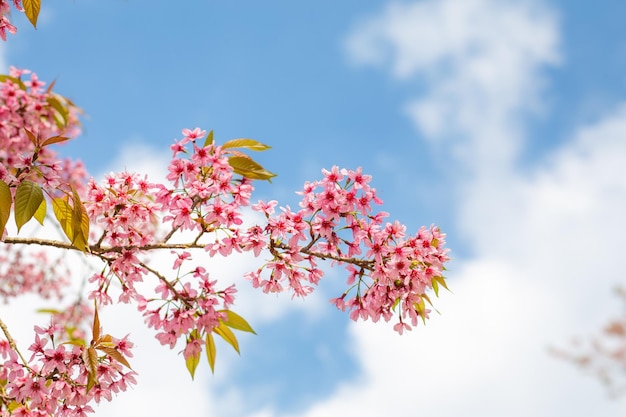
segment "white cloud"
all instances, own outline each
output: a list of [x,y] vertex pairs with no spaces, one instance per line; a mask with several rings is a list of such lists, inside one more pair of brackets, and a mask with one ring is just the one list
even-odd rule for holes
[[346,49],[355,63],[388,67],[393,77],[407,81],[419,80],[426,92],[404,104],[404,109],[416,126],[427,139],[456,139],[454,151],[459,159],[477,169],[476,160],[496,167],[510,163],[520,145],[520,114],[526,111],[540,111],[536,96],[544,86],[538,72],[543,66],[557,64],[560,60],[557,48],[559,40],[554,12],[532,1],[506,2],[488,0],[428,0],[415,2],[395,2],[388,5],[381,16],[361,21],[347,38]]
[[5,42],[1,42],[3,43],[0,43],[0,73],[5,74],[9,73],[8,72],[9,67],[6,61],[6,46]]

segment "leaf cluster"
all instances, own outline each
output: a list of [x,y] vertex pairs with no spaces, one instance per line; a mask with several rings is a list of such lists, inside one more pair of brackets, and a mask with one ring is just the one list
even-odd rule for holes
[[[220,319],[218,325],[210,332],[205,335],[204,340],[205,348],[208,362],[213,373],[216,359],[216,349],[215,340],[212,333],[215,333],[228,343],[238,354],[240,353],[238,340],[231,329],[233,329],[254,334],[256,333],[244,318],[230,310],[219,310],[227,316],[225,320]],[[186,366],[193,380],[195,371],[200,361],[201,351],[186,358]],[[187,339],[188,344],[201,338],[199,331],[194,329],[189,335]]]
[[[253,139],[245,138],[238,138],[227,141],[221,147],[224,151],[231,156],[228,156],[229,164],[237,174],[239,174],[250,179],[263,180],[271,181],[271,179],[277,175],[267,170],[249,156],[239,149],[245,149],[258,152],[271,149],[271,147]],[[214,143],[214,134],[212,129],[205,140],[204,147]]]

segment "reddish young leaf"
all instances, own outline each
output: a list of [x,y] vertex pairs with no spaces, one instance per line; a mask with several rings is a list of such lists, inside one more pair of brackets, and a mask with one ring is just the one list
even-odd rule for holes
[[39,142],[38,138],[29,130],[25,128],[24,129],[24,130],[28,137],[35,147],[37,147]]
[[92,347],[87,347],[83,352],[82,358],[86,368],[88,372],[88,379],[86,389],[87,393],[97,382],[97,378],[98,356],[96,350]]
[[42,143],[41,147],[43,147],[56,143],[64,142],[70,139],[69,137],[61,136],[54,136],[47,139]]
[[92,329],[92,343],[94,343],[100,339],[100,335],[101,329],[98,313],[97,305],[95,301],[94,302],[94,308],[95,308],[93,324]]
[[128,368],[132,369],[130,365],[126,359],[116,348],[110,347],[98,347],[95,349],[97,349],[105,353]]

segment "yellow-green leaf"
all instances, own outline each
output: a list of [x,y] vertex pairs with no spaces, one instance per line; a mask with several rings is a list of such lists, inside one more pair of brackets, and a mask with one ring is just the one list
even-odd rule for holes
[[203,147],[213,144],[214,140],[214,133],[212,129],[208,134],[205,140]]
[[61,312],[61,311],[56,309],[50,308],[44,308],[40,309],[37,309],[36,311],[37,313],[56,314],[60,314]]
[[[432,277],[431,283],[435,283],[435,282],[442,286],[447,290],[451,292],[451,291],[448,287],[445,281],[445,277],[442,276]],[[433,287],[434,289],[434,284]]]
[[245,319],[236,313],[230,310],[222,310],[219,312],[226,312],[227,318],[223,323],[231,328],[251,333],[256,334],[255,332],[248,323]]
[[47,212],[47,204],[45,199],[42,199],[42,201],[40,205],[34,215],[34,217],[43,227],[45,217]]
[[22,0],[22,5],[24,9],[24,12],[33,26],[36,28],[39,12],[40,12],[41,0]]
[[433,279],[431,281],[432,287],[436,296],[438,297],[439,289],[439,285],[437,281]]
[[0,239],[2,238],[5,228],[9,218],[12,204],[12,197],[11,193],[10,188],[4,181],[0,180]]
[[23,407],[23,404],[14,400],[13,400],[8,404],[7,408],[10,413],[16,410],[17,408],[22,407]]
[[21,90],[26,91],[26,86],[21,79],[9,75],[1,74],[0,75],[0,82],[5,83],[3,82],[10,81],[14,83],[14,84],[18,85]]
[[74,236],[71,243],[77,248],[83,251],[88,251],[89,221],[86,211],[76,190],[72,187],[73,196],[72,223],[72,228],[74,231]]
[[195,375],[195,371],[199,363],[200,359],[200,352],[197,353],[191,356],[186,359],[186,366],[193,380]]
[[[82,347],[86,344],[84,340],[80,339],[73,339],[60,343],[63,344],[70,344],[70,345]],[[84,356],[86,351],[83,351],[83,359],[84,361]]]
[[239,353],[240,353],[237,339],[233,332],[221,321],[219,326],[215,327],[213,331],[224,339],[228,343]]
[[235,148],[244,148],[249,149],[255,151],[264,151],[271,148],[270,146],[264,144],[253,139],[243,138],[239,138],[228,141],[222,145],[222,149]]
[[430,299],[427,294],[422,294],[420,297],[428,302],[430,306],[433,306],[432,301]]
[[426,324],[426,309],[425,304],[423,299],[419,299],[421,301],[414,303],[414,307],[417,312],[422,319],[424,324]]
[[216,348],[214,339],[211,333],[210,333],[206,335],[206,341],[205,345],[207,357],[212,373],[214,373],[214,368],[216,356]]
[[72,244],[77,248],[84,251],[88,251],[87,239],[89,228],[89,219],[83,207],[81,213],[81,221],[80,223],[76,221],[74,208],[69,204],[66,196],[52,199],[53,211],[64,232]]
[[235,172],[243,176],[252,179],[269,180],[277,175],[264,169],[261,165],[257,163],[247,156],[231,156],[229,159],[229,163]]
[[53,96],[46,99],[47,103],[56,111],[55,116],[55,120],[57,115],[63,120],[57,120],[57,125],[61,128],[65,127],[68,121],[69,111],[66,105],[63,104],[59,98]]
[[29,180],[23,180],[18,186],[16,190],[14,207],[15,221],[19,232],[22,226],[31,219],[41,204],[43,197],[43,193],[39,185]]
[[422,294],[421,297],[426,300],[429,304],[434,310],[436,312],[439,314],[440,314],[439,310],[435,309],[433,304],[430,298],[427,294]]
[[68,203],[66,197],[57,197],[52,200],[53,211],[63,230],[67,237],[71,240],[73,240],[74,233],[71,227],[71,223],[70,221],[72,213],[72,208]]

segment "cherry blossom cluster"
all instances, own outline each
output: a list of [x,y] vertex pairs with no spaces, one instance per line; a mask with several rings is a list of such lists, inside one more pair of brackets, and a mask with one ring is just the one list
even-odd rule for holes
[[269,249],[273,259],[257,271],[246,274],[253,286],[262,288],[264,292],[280,292],[287,288],[297,296],[307,296],[323,275],[317,264],[318,260],[329,259],[335,263],[344,266],[348,273],[347,283],[349,287],[343,295],[331,301],[342,311],[348,309],[352,319],[371,319],[375,322],[382,318],[389,322],[398,306],[398,322],[394,328],[400,333],[416,325],[419,317],[426,320],[428,313],[424,301],[429,301],[426,291],[433,287],[433,278],[445,285],[442,277],[445,262],[449,261],[448,250],[444,248],[445,236],[435,227],[421,228],[415,236],[406,236],[406,227],[398,222],[384,224],[385,212],[373,212],[372,206],[383,204],[369,184],[371,177],[363,174],[360,168],[354,171],[335,167],[328,171],[323,169],[324,179],[305,184],[299,211],[293,211],[288,207],[282,208],[278,215],[274,215],[276,201],[252,205],[255,210],[265,213],[268,220],[264,233],[269,236]]
[[11,67],[9,76],[0,81],[0,178],[14,189],[22,181],[27,179],[43,186],[55,194],[57,189],[69,189],[70,185],[82,191],[87,179],[87,175],[82,163],[68,158],[63,159],[53,150],[48,147],[37,148],[28,135],[27,130],[35,136],[44,140],[54,136],[75,137],[80,133],[79,109],[66,99],[48,89],[44,90],[45,83],[39,79],[37,75],[27,70]]
[[[92,245],[91,252],[107,262],[107,269],[90,277],[90,282],[97,284],[90,296],[103,304],[113,303],[108,291],[114,280],[122,290],[118,302],[135,301],[146,318],[146,323],[157,331],[156,337],[163,344],[173,348],[181,337],[188,337],[193,332],[199,337],[211,332],[225,317],[221,310],[230,308],[236,291],[234,286],[218,290],[204,267],[195,265],[184,270],[191,258],[188,248],[204,249],[211,257],[217,253],[226,256],[233,250],[240,251],[245,244],[239,226],[243,223],[241,208],[249,204],[252,187],[250,179],[235,176],[226,156],[220,147],[213,144],[198,146],[197,139],[205,137],[206,131],[183,129],[184,138],[172,145],[173,157],[168,168],[169,186],[151,183],[136,174],[122,173],[109,175],[101,185],[90,180],[86,199],[88,216],[99,225],[97,243]],[[151,268],[146,261],[150,251],[169,248],[173,256],[174,277]],[[159,279],[153,296],[145,296],[137,291],[134,285],[150,273]],[[181,244],[169,243],[172,237],[183,232],[194,236],[191,243]],[[185,356],[200,343],[188,340]]]
[[[45,83],[39,80],[36,74],[26,70],[11,67],[10,72],[0,83],[0,180],[8,184],[13,195],[18,185],[26,179],[41,185],[53,196],[72,187],[78,190],[84,189],[86,174],[82,163],[67,158],[62,160],[53,149],[43,147],[37,149],[35,144],[31,141],[26,130],[39,137],[46,138],[65,135],[71,137],[79,133],[79,109],[50,90],[44,90]],[[0,252],[0,294],[5,298],[28,292],[35,292],[47,298],[52,295],[58,296],[61,290],[67,283],[67,266],[58,259],[54,260],[42,251],[32,250],[26,254],[23,247],[7,247]],[[4,2],[0,7],[0,11],[9,6]]]
[[8,17],[10,13],[10,3],[19,11],[22,12],[24,11],[21,4],[21,0],[12,0],[11,2],[5,0],[0,0],[0,38],[4,41],[6,41],[6,32],[13,34],[17,33],[17,28],[13,25],[11,23]]
[[606,322],[599,332],[582,338],[576,337],[568,348],[551,348],[552,353],[558,357],[566,360],[582,369],[586,373],[594,376],[605,385],[608,392],[613,398],[623,394],[626,387],[626,308],[626,288],[620,287],[615,290],[622,304],[622,312]]
[[68,267],[62,258],[51,259],[50,255],[43,251],[32,251],[25,253],[24,248],[6,245],[0,252],[0,299],[6,302],[11,298],[27,293],[35,293],[46,299],[53,297],[61,299],[61,292],[69,283],[68,278],[70,274]]
[[[45,328],[35,326],[35,340],[28,349],[32,353],[28,361],[15,350],[7,340],[0,340],[0,404],[2,416],[83,416],[94,411],[90,404],[94,400],[97,404],[103,399],[110,401],[113,395],[126,390],[131,385],[136,384],[135,373],[115,358],[120,354],[131,356],[132,343],[125,338],[121,339],[110,338],[108,348],[103,348],[104,352],[94,356],[99,380],[91,389],[87,389],[90,372],[87,365],[86,354],[92,347],[78,343],[56,343],[64,329],[60,326],[52,324]],[[107,355],[107,349],[120,353]]]
[[[276,201],[254,203],[250,208],[265,215],[264,223],[252,225],[244,224],[244,211],[250,204],[254,179],[273,177],[240,149],[263,150],[268,147],[250,139],[236,139],[219,146],[200,128],[182,130],[183,137],[171,146],[172,156],[164,183],[156,183],[137,173],[124,172],[108,174],[102,182],[86,181],[83,166],[70,160],[60,161],[56,153],[43,144],[47,138],[76,135],[78,128],[78,110],[71,102],[51,92],[33,73],[15,69],[0,83],[0,179],[12,193],[25,179],[38,184],[51,200],[73,201],[66,214],[57,217],[71,243],[2,237],[4,242],[0,248],[0,297],[9,298],[32,290],[44,296],[58,295],[70,274],[63,265],[31,251],[23,253],[11,243],[38,244],[68,250],[80,250],[86,257],[102,262],[104,266],[84,280],[87,298],[96,302],[94,311],[81,300],[66,310],[53,311],[51,323],[47,328],[36,327],[29,360],[23,357],[0,318],[0,326],[5,338],[0,340],[0,415],[44,415],[81,416],[93,411],[91,404],[111,397],[134,383],[134,374],[125,358],[131,356],[131,341],[100,334],[96,307],[116,303],[134,303],[163,346],[175,348],[180,341],[185,345],[182,352],[192,376],[201,351],[205,348],[212,368],[215,357],[212,333],[218,334],[238,350],[237,342],[229,328],[253,332],[246,321],[231,311],[237,289],[232,285],[221,289],[215,276],[204,268],[206,257],[229,256],[236,252],[250,252],[265,259],[263,266],[245,276],[255,287],[267,293],[290,291],[301,298],[311,293],[324,274],[319,261],[329,260],[332,264],[344,267],[348,275],[346,291],[331,301],[338,309],[349,310],[351,319],[397,321],[395,328],[400,334],[428,318],[429,291],[445,286],[444,265],[449,259],[444,236],[435,226],[420,228],[415,235],[407,235],[404,224],[386,222],[387,213],[373,209],[383,203],[360,168],[322,170],[324,178],[304,184],[299,210],[279,206]],[[155,256],[172,259],[170,271],[157,269],[152,262]],[[81,323],[94,316],[92,342],[88,344]],[[81,246],[70,238],[83,232],[82,219],[90,225],[85,227]]]

